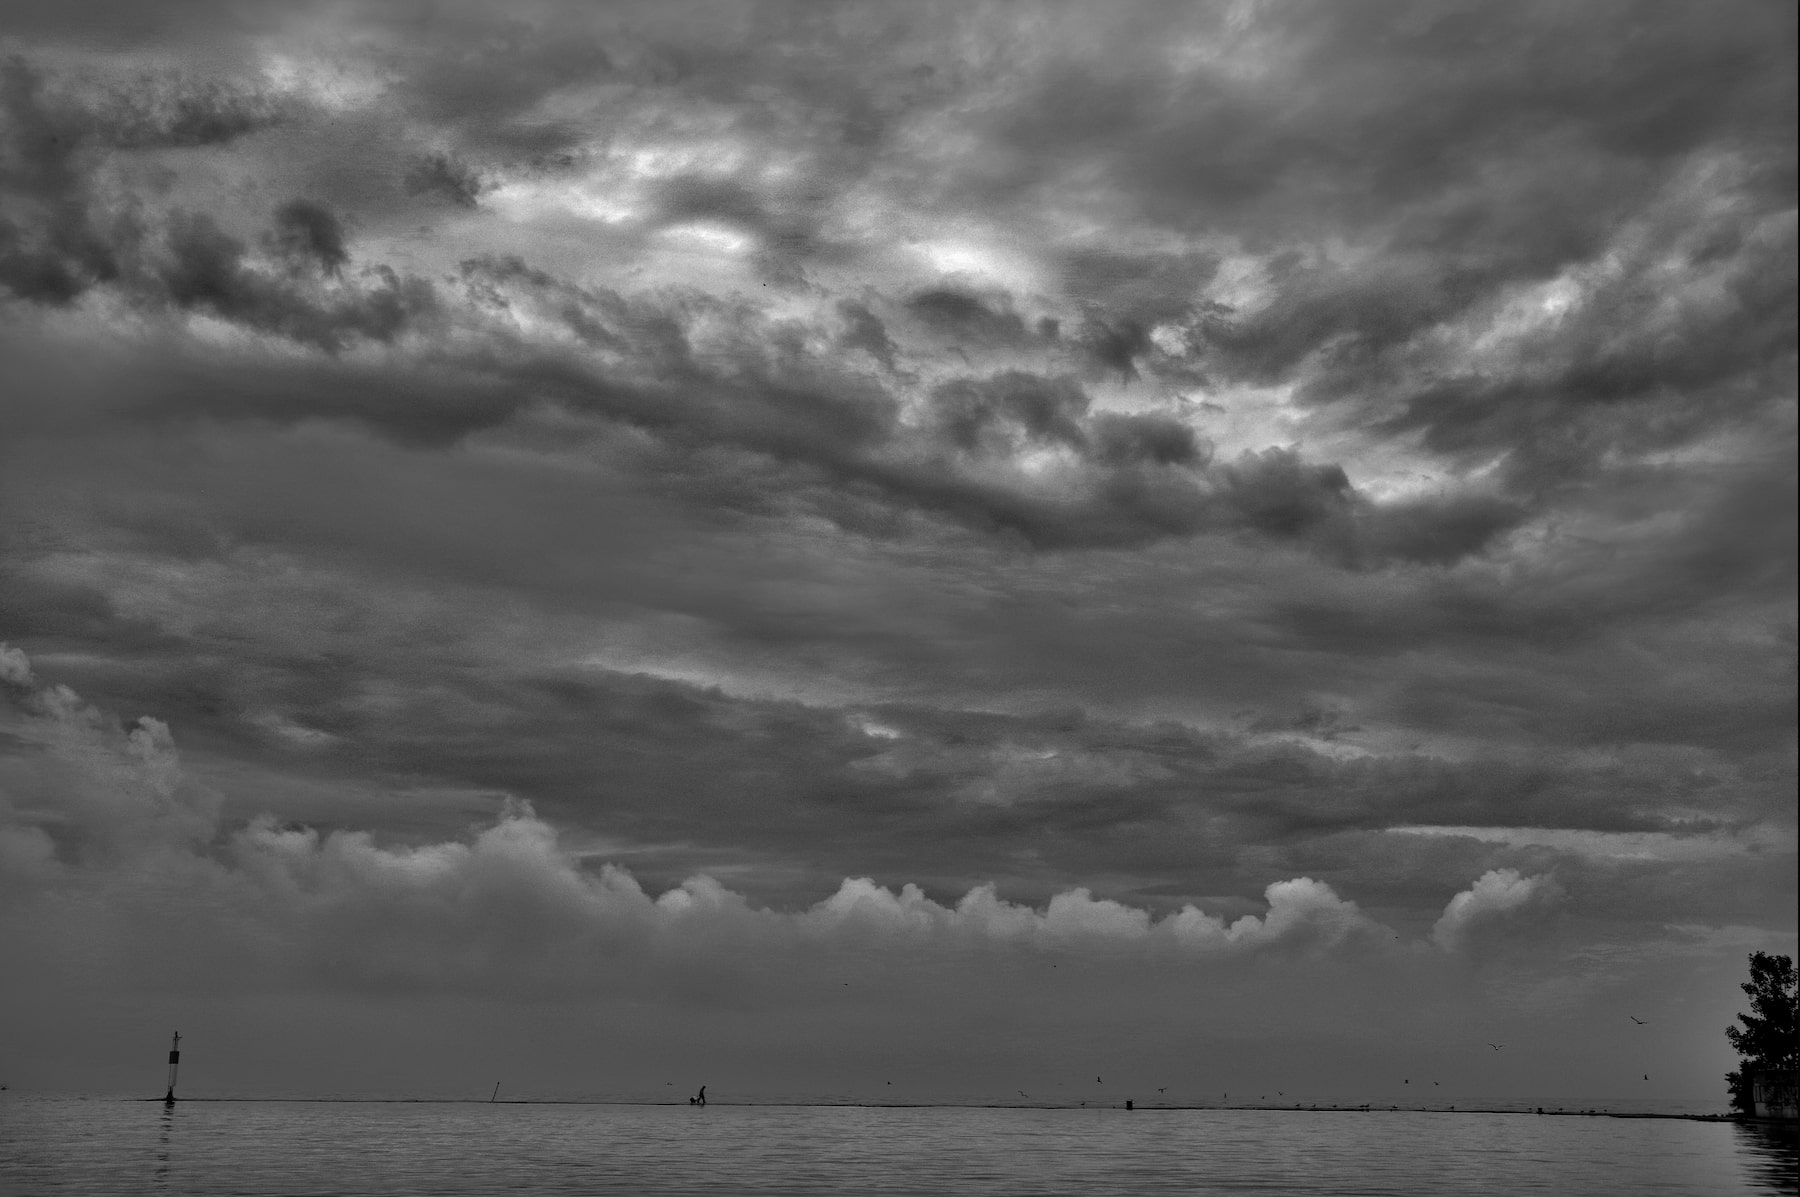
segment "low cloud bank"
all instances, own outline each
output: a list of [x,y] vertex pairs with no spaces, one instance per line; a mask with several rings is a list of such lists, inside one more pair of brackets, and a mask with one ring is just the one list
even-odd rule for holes
[[[977,886],[953,903],[937,902],[912,883],[893,890],[866,878],[847,878],[830,897],[797,912],[760,908],[710,876],[698,875],[654,897],[623,867],[586,865],[524,801],[509,801],[494,822],[460,841],[384,844],[368,831],[286,826],[267,814],[235,827],[221,821],[219,797],[184,779],[168,726],[146,715],[127,728],[63,686],[38,683],[23,652],[0,646],[9,711],[0,730],[17,749],[0,756],[0,888],[9,894],[13,928],[53,953],[111,952],[110,966],[154,956],[172,984],[182,968],[245,970],[262,981],[370,988],[434,987],[572,992],[639,987],[785,962],[810,964],[867,953],[915,960],[1022,951],[1196,959],[1272,951],[1300,954],[1395,950],[1397,936],[1319,880],[1301,876],[1266,887],[1267,912],[1227,921],[1189,904],[1164,916],[1076,888],[1055,895],[1042,907],[1005,901],[992,884]],[[1462,949],[1480,928],[1518,918],[1560,894],[1553,881],[1492,872],[1451,901],[1433,936],[1446,950]]]

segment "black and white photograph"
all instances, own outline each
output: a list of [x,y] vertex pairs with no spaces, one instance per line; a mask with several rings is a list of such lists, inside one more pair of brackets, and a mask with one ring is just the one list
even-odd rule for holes
[[1785,0],[0,0],[0,1194],[1227,1195],[1800,1194],[1800,912],[1797,13]]

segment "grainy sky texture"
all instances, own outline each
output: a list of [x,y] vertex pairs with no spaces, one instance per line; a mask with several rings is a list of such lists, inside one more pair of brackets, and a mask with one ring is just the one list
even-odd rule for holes
[[9,3],[0,34],[0,1078],[22,1087],[160,1091],[166,1033],[185,1032],[191,1092],[589,1093],[1090,1099],[1413,1098],[1717,1097],[1747,951],[1795,945],[1796,27],[1792,3],[679,4],[633,6]]

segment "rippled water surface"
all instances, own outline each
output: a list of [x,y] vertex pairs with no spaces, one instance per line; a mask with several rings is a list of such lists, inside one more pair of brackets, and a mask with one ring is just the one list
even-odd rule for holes
[[18,1098],[0,1101],[0,1193],[358,1194],[593,1193],[646,1194],[1239,1194],[1710,1194],[1796,1192],[1794,1134],[1755,1127],[1676,1120],[1493,1114],[891,1108],[379,1103],[188,1102],[169,1110],[151,1101]]

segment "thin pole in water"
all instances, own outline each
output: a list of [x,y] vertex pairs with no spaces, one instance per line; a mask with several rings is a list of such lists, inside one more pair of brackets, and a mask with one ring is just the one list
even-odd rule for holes
[[177,1078],[179,1059],[179,1044],[181,1037],[176,1031],[173,1036],[171,1047],[168,1058],[168,1068],[167,1089],[165,1097],[165,1104],[173,1104],[176,1100],[174,1092]]
[[500,1082],[497,1081],[493,1091],[490,1097],[490,1103],[494,1102],[497,1098],[498,1090],[500,1086]]

